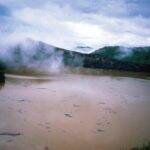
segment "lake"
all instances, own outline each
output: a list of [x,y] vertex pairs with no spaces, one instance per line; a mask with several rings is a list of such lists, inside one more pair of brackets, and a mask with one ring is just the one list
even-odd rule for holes
[[5,83],[1,83],[0,94],[0,150],[121,150],[119,149],[127,150],[136,145],[150,139],[150,89],[150,80],[149,76],[141,73],[133,73],[127,72],[83,69],[60,74],[46,75],[22,75],[6,74]]

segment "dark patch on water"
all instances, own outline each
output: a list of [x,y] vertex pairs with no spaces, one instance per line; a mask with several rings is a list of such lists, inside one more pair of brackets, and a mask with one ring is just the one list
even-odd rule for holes
[[103,132],[105,131],[101,129],[97,129],[97,132]]
[[17,100],[20,102],[25,102],[25,99],[19,99],[21,100]]
[[9,143],[13,141],[14,140],[10,139],[6,141]]
[[72,115],[67,113],[63,114],[67,117],[72,117]]
[[79,107],[79,105],[75,104],[73,104],[73,107]]
[[45,146],[44,150],[49,150],[49,147],[47,146]]
[[6,132],[2,132],[1,131],[0,136],[9,136],[14,137],[22,135],[21,133],[16,133]]

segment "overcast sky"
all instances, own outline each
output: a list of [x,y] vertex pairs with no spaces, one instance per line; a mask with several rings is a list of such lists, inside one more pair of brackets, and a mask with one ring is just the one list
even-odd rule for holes
[[31,38],[35,40],[40,40],[52,45],[64,48],[71,49],[78,45],[86,45],[95,48],[111,45],[132,46],[150,46],[150,0],[32,0],[0,0],[0,43],[16,42],[25,38]]

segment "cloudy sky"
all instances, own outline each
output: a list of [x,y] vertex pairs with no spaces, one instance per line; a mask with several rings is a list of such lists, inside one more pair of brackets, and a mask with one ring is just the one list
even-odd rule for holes
[[71,49],[78,45],[90,46],[94,48],[97,48],[110,45],[133,46],[150,46],[150,0],[33,0],[0,0],[0,44],[8,43],[12,43],[25,38],[31,38],[35,40],[40,40],[53,45],[64,48]]

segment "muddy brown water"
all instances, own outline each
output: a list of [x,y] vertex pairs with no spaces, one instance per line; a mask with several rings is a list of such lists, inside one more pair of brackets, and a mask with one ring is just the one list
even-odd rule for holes
[[127,150],[136,145],[150,139],[150,81],[148,76],[144,77],[140,74],[131,76],[131,73],[129,74],[121,72],[113,72],[113,73],[105,71],[105,73],[99,74],[77,74],[65,74],[49,76],[23,76],[7,74],[5,84],[2,85],[0,91],[0,150],[122,150],[120,149]]

